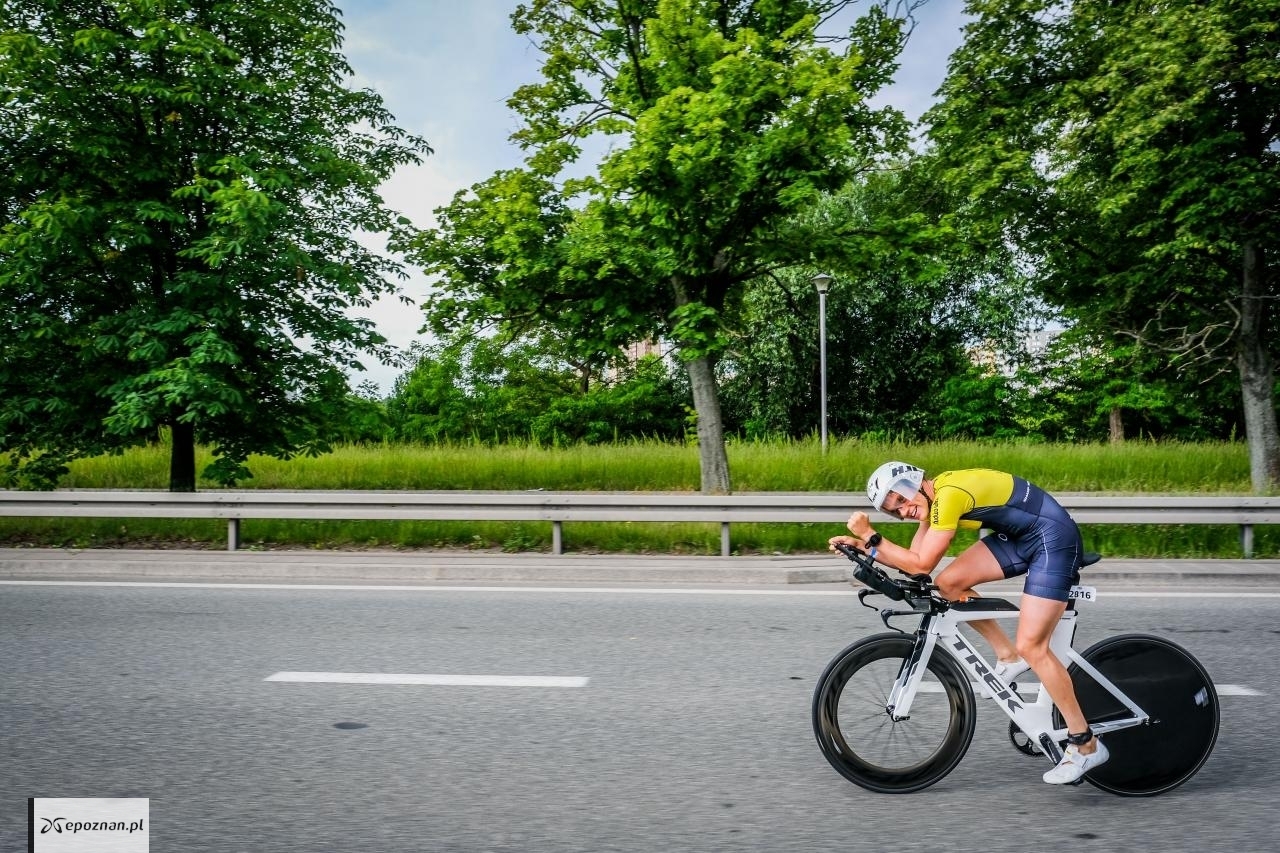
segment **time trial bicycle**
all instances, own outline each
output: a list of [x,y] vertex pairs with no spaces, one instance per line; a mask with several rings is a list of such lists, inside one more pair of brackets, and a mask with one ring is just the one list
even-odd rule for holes
[[[881,620],[893,632],[873,635],[848,646],[833,659],[819,678],[812,704],[812,723],[822,754],[843,777],[867,789],[883,793],[911,793],[944,779],[964,757],[974,734],[976,718],[975,684],[980,696],[991,699],[1010,719],[1010,737],[1017,750],[1059,762],[1067,733],[1064,721],[1043,686],[1032,701],[1022,697],[1015,684],[1005,683],[959,629],[962,624],[982,619],[1017,619],[1018,607],[1005,599],[984,597],[956,603],[943,598],[927,575],[890,576],[872,557],[846,545],[834,546],[855,563],[853,578],[867,587],[857,593],[861,604],[880,611]],[[1076,601],[1096,599],[1095,589],[1077,585],[1049,644],[1052,651],[1068,667],[1079,702],[1094,733],[1103,737],[1112,757],[1083,777],[1098,788],[1123,796],[1149,796],[1167,792],[1191,778],[1207,760],[1216,742],[1220,719],[1218,694],[1206,670],[1188,651],[1165,639],[1145,634],[1124,634],[1103,639],[1081,653],[1072,648],[1076,626]],[[892,618],[918,617],[913,633],[894,627]],[[880,594],[898,604],[879,610],[865,599]],[[1100,558],[1091,553],[1085,566]]]

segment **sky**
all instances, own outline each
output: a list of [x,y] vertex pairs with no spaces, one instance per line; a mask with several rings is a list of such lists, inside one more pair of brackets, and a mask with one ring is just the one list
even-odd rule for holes
[[[541,56],[525,37],[512,32],[509,16],[520,0],[336,0],[345,28],[344,53],[354,72],[353,85],[377,91],[401,128],[424,137],[434,151],[417,167],[402,167],[382,189],[387,205],[423,228],[435,225],[434,210],[448,204],[455,193],[522,162],[521,152],[507,138],[518,128],[518,119],[505,102],[518,86],[538,80]],[[916,13],[917,25],[902,57],[895,81],[881,98],[915,119],[928,107],[944,76],[947,57],[960,44],[964,0],[929,0]],[[402,348],[421,338],[422,312],[390,298],[363,312],[392,344]],[[353,376],[353,384],[371,378],[385,394],[403,369],[366,360],[366,373]],[[410,278],[403,283],[404,294],[418,304],[429,291],[430,281],[409,267]]]

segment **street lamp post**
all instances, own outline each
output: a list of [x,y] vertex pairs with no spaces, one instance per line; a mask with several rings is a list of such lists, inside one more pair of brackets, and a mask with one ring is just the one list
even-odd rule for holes
[[818,273],[812,280],[818,293],[820,302],[819,323],[820,355],[821,448],[824,455],[827,450],[828,441],[827,422],[827,378],[826,355],[826,296],[832,280],[831,276],[825,273]]

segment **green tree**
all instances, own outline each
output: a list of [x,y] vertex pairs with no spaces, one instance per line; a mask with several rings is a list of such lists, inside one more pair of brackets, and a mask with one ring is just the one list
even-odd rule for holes
[[682,435],[687,390],[674,381],[661,358],[648,356],[631,365],[619,356],[612,371],[602,366],[584,375],[582,364],[572,363],[544,338],[511,341],[463,335],[444,343],[415,349],[416,365],[397,380],[387,408],[395,437],[413,442],[533,440],[550,444],[562,442],[598,443],[630,438],[678,438]]
[[335,439],[347,444],[381,444],[388,440],[390,426],[385,402],[376,383],[366,379],[354,392],[350,393],[339,403],[330,420]]
[[[946,215],[953,205],[937,175],[932,157],[917,156],[863,177],[822,200],[797,220],[796,231],[812,233],[855,229],[863,235],[860,257],[832,260],[833,283],[827,300],[828,426],[835,434],[890,434],[923,438],[951,433],[938,396],[951,378],[970,375],[970,350],[979,349],[1003,360],[1015,354],[1027,333],[1040,319],[1041,307],[1007,246],[972,246],[947,226]],[[724,360],[726,409],[731,423],[750,435],[774,434],[803,435],[818,431],[821,406],[817,323],[818,301],[812,281],[815,268],[796,268],[758,279],[745,292],[739,329]],[[1003,411],[989,411],[992,425],[1004,423]]]
[[683,436],[687,409],[688,390],[670,374],[662,358],[656,355],[646,355],[633,364],[620,363],[615,377],[595,383],[588,391],[554,399],[546,411],[534,417],[531,425],[532,437],[546,444],[568,441],[595,444],[632,439],[680,440]]
[[936,434],[944,438],[982,439],[986,438],[1005,439],[1023,436],[1026,432],[1018,421],[1023,413],[1026,397],[1021,388],[1008,377],[991,366],[979,366],[966,361],[961,371],[947,378],[930,402],[937,408],[939,425]]
[[1237,370],[1255,490],[1280,487],[1280,434],[1277,430],[1274,367],[1280,337],[1272,333],[1278,301],[1274,262],[1280,218],[1280,0],[1138,3],[973,0],[964,46],[953,56],[940,103],[927,117],[939,151],[953,163],[952,178],[970,194],[964,213],[984,225],[987,239],[1010,241],[1026,251],[1047,296],[1093,332],[1126,335],[1199,373],[1201,361],[1231,360]]
[[579,370],[535,339],[478,338],[464,333],[446,341],[412,350],[417,359],[414,368],[396,381],[389,407],[397,437],[415,441],[500,441],[535,437],[532,423],[559,400],[581,394]]
[[383,203],[377,188],[400,166],[430,152],[423,141],[398,129],[376,94],[349,89],[337,7],[325,0],[5,0],[0,10],[0,262],[0,451],[8,451],[8,479],[48,484],[69,458],[113,450],[154,438],[161,428],[172,433],[171,490],[195,489],[195,443],[211,444],[216,459],[204,475],[229,484],[250,475],[244,460],[253,452],[282,456],[323,451],[332,437],[329,421],[350,392],[345,374],[363,352],[386,354],[384,338],[349,312],[395,290],[400,265],[361,245],[358,232],[395,234],[406,227]]
[[[529,319],[573,330],[581,346],[605,353],[636,339],[661,338],[673,343],[688,375],[697,418],[703,492],[728,492],[730,484],[715,368],[735,321],[733,310],[743,284],[772,270],[857,249],[857,234],[847,228],[804,235],[784,226],[826,191],[834,190],[906,144],[906,123],[898,110],[874,107],[868,102],[893,76],[904,25],[877,2],[838,39],[819,41],[818,25],[855,5],[849,0],[535,0],[518,7],[512,19],[518,32],[529,34],[545,54],[541,81],[520,88],[509,102],[525,121],[513,138],[529,151],[525,167],[497,174],[440,211],[440,230],[423,236],[417,258],[440,279],[441,293],[428,307],[436,327]],[[593,178],[559,181],[593,136],[610,144]]]
[[456,345],[415,346],[409,351],[413,364],[411,369],[397,378],[387,404],[388,415],[393,438],[403,441],[431,442],[474,435],[479,428],[474,418],[474,408],[463,385],[463,375],[466,368],[464,347]]
[[1195,366],[1171,361],[1161,352],[1124,337],[1117,339],[1076,325],[1059,334],[1037,358],[1020,373],[1019,380],[1030,396],[1019,417],[1028,430],[1050,440],[1095,441],[1109,437],[1114,444],[1133,434],[1150,437],[1189,440],[1224,440],[1240,432],[1240,389],[1231,372],[1208,365]]

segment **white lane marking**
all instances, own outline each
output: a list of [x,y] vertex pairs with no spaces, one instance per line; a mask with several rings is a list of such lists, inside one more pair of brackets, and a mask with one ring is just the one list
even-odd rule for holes
[[1219,696],[1262,696],[1266,694],[1243,685],[1227,684],[1216,685],[1216,690]]
[[423,674],[330,672],[277,672],[263,680],[276,682],[355,684],[380,685],[471,686],[520,687],[550,687],[573,688],[586,686],[590,679],[583,677]]
[[482,593],[565,593],[612,594],[703,595],[756,595],[853,596],[856,592],[851,589],[820,590],[713,588],[700,588],[553,586],[451,586],[354,584],[256,583],[83,581],[0,580],[0,585],[31,586],[75,586],[100,587],[257,590],[346,591],[447,592]]
[[[470,593],[569,593],[635,595],[691,595],[848,597],[857,594],[852,588],[811,590],[806,589],[676,588],[561,586],[451,586],[352,584],[174,582],[13,580],[0,580],[0,585],[17,586],[49,586],[254,590],[331,591],[457,592]],[[1147,591],[1138,589],[1112,590],[1100,586],[1098,598],[1190,598],[1273,599],[1280,598],[1280,592],[1193,592]],[[1015,597],[1019,592],[989,589],[990,597]],[[1084,607],[1092,606],[1093,602],[1085,602]]]

